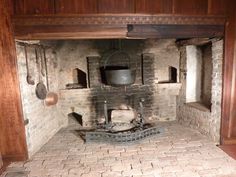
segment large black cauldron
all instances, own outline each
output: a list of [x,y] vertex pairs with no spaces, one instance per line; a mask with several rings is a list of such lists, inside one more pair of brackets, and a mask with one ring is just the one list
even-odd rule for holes
[[[108,57],[107,58],[105,62],[104,69],[106,82],[108,85],[115,86],[124,86],[134,84],[136,76],[136,70],[130,68],[130,59],[129,55],[125,52],[121,51],[115,51]],[[108,61],[113,57],[116,55],[118,55],[126,58],[127,60],[128,58],[128,63],[126,66],[122,66],[108,65]]]

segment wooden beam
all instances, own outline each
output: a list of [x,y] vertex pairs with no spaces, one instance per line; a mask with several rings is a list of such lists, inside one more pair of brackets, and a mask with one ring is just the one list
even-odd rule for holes
[[42,16],[18,16],[14,18],[14,34],[17,39],[29,39],[27,40],[36,39],[82,39],[86,38],[90,39],[95,38],[125,38],[127,31],[127,24],[146,24],[153,25],[151,24],[166,25],[166,24],[179,25],[224,25],[225,21],[225,17],[213,16],[190,16],[174,15],[176,16],[168,15],[151,15],[119,14],[101,15],[95,14],[93,15],[81,15],[77,16],[71,15],[64,15]]
[[127,28],[125,25],[113,25],[109,26],[101,25],[71,25],[65,26],[57,25],[55,26],[30,26],[26,28],[25,27],[25,26],[18,27],[15,31],[15,37],[16,39],[27,40],[48,39],[94,39],[115,38],[126,38]]
[[226,21],[226,16],[221,16],[213,15],[215,16],[188,15],[174,15],[170,14],[164,15],[156,15],[134,14],[83,14],[79,15],[40,15],[34,16],[30,15],[18,16],[14,16],[13,22],[16,29],[19,26],[36,26],[41,25],[45,26],[50,25],[50,26],[59,25],[64,25],[62,26],[71,25],[116,25],[139,24],[166,24],[199,25],[224,25]]
[[198,37],[196,38],[201,38],[210,37],[208,38],[216,37],[220,37],[224,36],[224,26],[222,25],[129,25],[128,28],[128,32],[127,36],[130,37],[136,37],[157,38],[193,38]]
[[200,46],[203,45],[216,41],[220,40],[222,38],[193,38],[191,39],[181,39],[176,41],[176,44],[179,46],[194,45]]

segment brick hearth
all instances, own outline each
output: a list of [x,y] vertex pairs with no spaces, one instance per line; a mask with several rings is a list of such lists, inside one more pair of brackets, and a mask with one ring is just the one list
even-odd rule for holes
[[[83,142],[81,138],[76,135],[70,127],[62,130],[58,133],[38,152],[28,161],[24,163],[13,163],[8,167],[7,176],[22,177],[33,177],[132,177],[207,177],[234,177],[236,174],[236,162],[227,155],[221,150],[210,140],[198,132],[192,129],[184,127],[174,122],[160,123],[165,128],[165,132],[160,136],[150,138],[135,144],[125,145],[116,145],[100,143],[91,143],[87,144]],[[21,176],[16,174],[16,172],[21,172]]]

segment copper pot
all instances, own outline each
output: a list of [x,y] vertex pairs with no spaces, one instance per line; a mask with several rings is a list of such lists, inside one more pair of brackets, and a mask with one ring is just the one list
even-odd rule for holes
[[56,93],[52,92],[48,92],[46,97],[44,101],[45,105],[47,106],[51,106],[57,104],[58,100],[58,95]]

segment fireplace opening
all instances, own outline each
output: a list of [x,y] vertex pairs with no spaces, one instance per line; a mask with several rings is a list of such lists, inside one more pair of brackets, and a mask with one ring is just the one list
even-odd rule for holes
[[[117,130],[122,131],[128,127],[127,124],[138,125],[131,128],[132,133],[147,123],[154,123],[162,121],[178,121],[183,124],[186,124],[192,127],[197,127],[203,132],[217,140],[218,135],[221,106],[223,43],[221,39],[212,41],[212,44],[179,46],[176,39],[122,39],[123,48],[130,56],[129,68],[135,68],[136,72],[135,82],[129,85],[120,87],[114,87],[105,83],[101,69],[104,68],[104,53],[111,49],[111,44],[114,39],[106,39],[94,40],[69,40],[47,41],[39,41],[35,44],[28,43],[28,48],[32,49],[37,45],[47,47],[46,53],[48,69],[48,75],[50,90],[58,93],[59,99],[58,104],[49,108],[45,107],[43,100],[39,100],[35,95],[35,85],[29,85],[26,80],[27,72],[24,47],[17,44],[18,68],[18,73],[20,81],[23,108],[25,119],[30,119],[26,127],[27,134],[34,134],[35,137],[29,136],[27,140],[29,143],[39,143],[43,144],[44,139],[38,136],[42,130],[44,136],[57,130],[63,126],[69,126],[71,122],[78,124],[82,123],[82,129],[91,128],[96,129],[97,126],[103,125],[108,116],[108,123],[113,122],[115,126],[111,131]],[[29,61],[29,74],[33,76],[35,83],[39,82],[39,76],[42,75],[41,81],[46,83],[46,79],[43,75],[45,67],[39,67],[36,61],[34,50],[29,50],[27,54]],[[122,66],[127,70],[127,60],[123,60],[116,56],[107,68],[111,67],[114,71],[117,66]],[[188,94],[189,85],[195,85],[193,92],[189,95],[198,95],[197,99],[191,100]],[[196,109],[187,105],[194,102],[203,105],[204,109]],[[29,146],[29,151],[33,154],[36,148]],[[73,121],[68,121],[68,115],[74,117]],[[33,132],[32,127],[36,127],[37,135]],[[104,110],[104,103],[106,103],[107,116]],[[138,138],[137,134],[129,134],[134,135],[133,139]],[[152,127],[143,127],[145,131]],[[199,68],[191,71],[191,67]],[[40,122],[34,120],[39,120],[37,116],[41,117]],[[158,133],[160,129],[156,129],[154,132]],[[217,128],[211,129],[212,125]],[[208,111],[210,106],[212,111]],[[195,71],[199,71],[191,75]],[[195,79],[196,83],[192,83]],[[126,105],[129,109],[122,105]],[[73,106],[74,110],[70,110]]]

